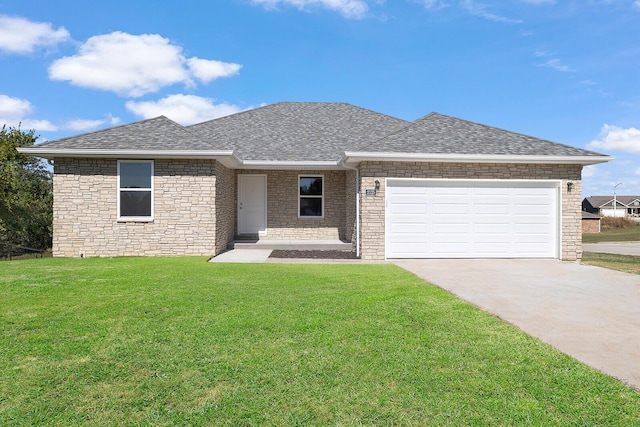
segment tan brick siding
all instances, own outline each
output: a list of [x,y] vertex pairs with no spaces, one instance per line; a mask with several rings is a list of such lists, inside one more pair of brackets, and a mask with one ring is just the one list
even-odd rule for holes
[[[360,165],[361,177],[361,257],[366,260],[382,260],[385,256],[385,177],[403,178],[466,179],[493,179],[562,180],[561,191],[562,202],[561,259],[570,261],[582,258],[581,235],[581,165],[494,164],[392,162],[364,162]],[[365,190],[375,188],[376,177],[380,182],[380,188],[376,196],[365,196]],[[574,183],[571,193],[568,192],[567,185],[568,180]]]
[[[214,204],[216,187],[216,162],[212,160],[154,160],[154,220],[150,222],[117,222],[117,161],[109,159],[56,159],[54,166],[54,223],[53,250],[54,256],[76,257],[83,255],[88,257],[105,256],[213,255],[221,250],[219,246],[226,237],[216,237],[216,208]],[[223,215],[218,222],[222,227],[230,220]],[[229,174],[222,170],[224,176]]]
[[215,241],[216,243],[214,256],[224,250],[227,246],[235,237],[236,212],[235,208],[236,200],[236,178],[235,171],[227,168],[220,163],[216,163],[216,181],[215,208],[216,232]]
[[582,219],[582,232],[584,233],[591,234],[600,233],[600,220],[598,219]]
[[[284,240],[294,239],[303,240],[344,239],[346,230],[345,203],[345,171],[312,170],[308,171],[288,170],[237,170],[235,175],[244,174],[262,174],[267,176],[267,233],[261,237],[265,239]],[[324,175],[324,218],[298,218],[298,197],[299,183],[297,178],[301,175]]]

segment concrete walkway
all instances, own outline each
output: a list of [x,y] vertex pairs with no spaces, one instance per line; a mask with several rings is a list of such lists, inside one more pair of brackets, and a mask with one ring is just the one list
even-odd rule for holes
[[640,256],[640,242],[611,242],[609,243],[583,243],[583,251],[616,254],[629,255]]
[[395,260],[395,264],[471,303],[515,325],[532,336],[536,337],[583,362],[624,382],[640,389],[640,276],[623,273],[601,268],[554,260]]

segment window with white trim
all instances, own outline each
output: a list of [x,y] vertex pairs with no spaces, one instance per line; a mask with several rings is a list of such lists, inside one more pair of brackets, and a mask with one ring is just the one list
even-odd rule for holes
[[118,174],[118,201],[117,205],[119,221],[149,221],[153,220],[153,174],[154,164],[152,160],[119,160],[117,164]]
[[323,179],[323,175],[299,175],[299,218],[322,218],[324,215],[324,200]]

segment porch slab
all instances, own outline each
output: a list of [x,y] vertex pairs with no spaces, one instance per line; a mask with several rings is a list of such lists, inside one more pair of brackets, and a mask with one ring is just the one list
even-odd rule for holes
[[352,250],[352,243],[335,240],[276,240],[260,239],[258,240],[238,240],[231,242],[228,246],[229,249],[237,249],[272,250],[276,249],[287,250]]

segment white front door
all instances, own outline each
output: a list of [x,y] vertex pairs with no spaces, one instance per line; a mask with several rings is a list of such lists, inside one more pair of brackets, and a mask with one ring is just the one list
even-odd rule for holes
[[257,234],[266,232],[267,203],[266,190],[266,175],[252,175],[238,175],[238,234]]

